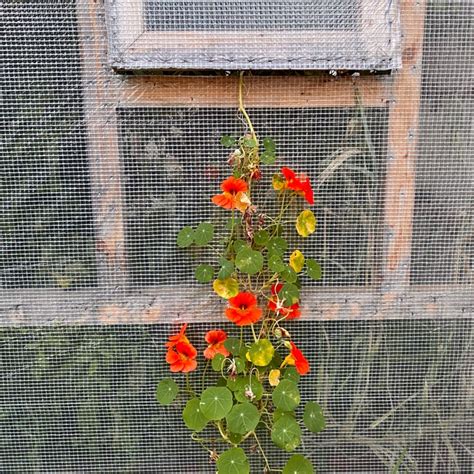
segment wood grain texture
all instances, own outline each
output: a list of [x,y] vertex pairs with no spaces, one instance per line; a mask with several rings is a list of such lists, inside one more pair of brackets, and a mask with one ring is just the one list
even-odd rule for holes
[[[225,320],[223,313],[225,302],[205,289],[193,287],[163,287],[158,289],[146,289],[116,296],[108,295],[100,290],[69,291],[59,290],[20,290],[0,293],[0,326],[99,325],[130,324],[164,324],[172,322],[213,322],[218,323]],[[306,290],[303,295],[302,320],[313,321],[341,320],[436,319],[468,319],[474,317],[474,303],[471,291],[466,286],[447,286],[436,290],[432,287],[412,289],[404,295],[377,292],[358,288]]]
[[91,182],[91,195],[95,224],[96,248],[99,284],[107,290],[112,290],[124,286],[126,281],[124,235],[121,183],[121,173],[116,116],[115,112],[116,90],[121,81],[117,78],[109,75],[106,58],[107,50],[105,32],[99,3],[92,0],[80,0],[77,4],[77,13],[79,30],[84,102],[84,111],[88,134],[88,151]]
[[[248,76],[245,81],[245,102],[247,107],[349,107],[355,105],[353,80],[355,80],[365,107],[387,107],[390,99],[389,92],[390,77],[383,75],[365,75],[355,79],[349,76],[333,77],[326,73],[312,76]],[[237,107],[238,80],[236,76],[197,77],[181,76],[148,76],[132,76],[124,80],[120,88],[119,105],[126,107],[145,107],[161,106]]]
[[424,17],[425,13],[425,0],[401,0],[402,58],[403,65],[401,70],[394,72],[393,97],[390,107],[388,134],[388,156],[386,178],[385,207],[385,223],[386,235],[384,259],[383,284],[385,291],[403,292],[409,284],[409,271],[411,255],[411,246],[415,192],[415,174],[416,152],[418,134],[421,87]]

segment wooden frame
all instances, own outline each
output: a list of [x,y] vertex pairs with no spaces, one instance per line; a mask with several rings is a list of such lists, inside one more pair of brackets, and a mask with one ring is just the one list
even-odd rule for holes
[[[194,287],[166,287],[127,291],[127,279],[119,152],[115,111],[117,107],[236,106],[236,78],[219,76],[123,76],[115,74],[108,68],[106,58],[107,52],[101,6],[94,0],[78,0],[78,14],[82,43],[86,119],[88,124],[90,166],[97,241],[97,257],[100,286],[96,289],[73,292],[58,290],[1,290],[0,325],[99,324],[150,323],[185,320],[206,321],[212,311],[219,320],[221,313],[221,303],[206,290]],[[382,283],[380,287],[358,288],[326,288],[306,291],[302,316],[308,320],[408,319],[465,318],[473,315],[473,294],[469,287],[454,285],[415,287],[409,286],[409,270],[415,187],[414,178],[421,84],[421,59],[425,0],[402,0],[403,48],[404,68],[392,75],[372,75],[333,77],[326,74],[311,76],[252,76],[246,80],[246,104],[250,107],[346,107],[355,105],[354,80],[365,107],[385,107],[389,109],[387,169],[385,192],[385,226],[386,232]],[[175,310],[174,314],[165,313],[163,309],[172,306]]]
[[[387,5],[382,8],[374,8],[373,0],[361,0],[361,27],[359,31],[299,30],[293,36],[284,30],[264,31],[167,31],[147,31],[144,20],[143,9],[143,0],[107,0],[106,9],[109,38],[109,60],[111,65],[118,69],[129,70],[137,69],[141,70],[163,68],[196,69],[217,69],[235,70],[247,68],[250,63],[254,68],[267,69],[308,69],[308,61],[315,65],[312,69],[369,69],[390,70],[401,67],[399,49],[399,25],[397,13],[397,2],[387,0]],[[345,45],[362,44],[368,58],[353,61],[348,53],[336,59],[331,51],[343,49]],[[256,56],[243,61],[235,60],[235,51],[258,50]],[[312,51],[311,58],[297,58],[298,54],[302,55],[301,45],[309,46],[308,50]],[[194,54],[205,56],[216,56],[211,60],[203,59],[199,61],[185,58]],[[352,55],[357,54],[362,47],[354,49]],[[367,61],[365,68],[360,61]]]

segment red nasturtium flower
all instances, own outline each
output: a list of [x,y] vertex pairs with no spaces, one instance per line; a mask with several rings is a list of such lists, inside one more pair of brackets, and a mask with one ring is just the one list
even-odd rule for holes
[[233,297],[228,300],[230,306],[226,309],[225,313],[228,319],[239,326],[243,326],[252,324],[259,320],[262,315],[262,309],[257,306],[257,298],[252,293],[246,292],[242,292]]
[[169,342],[166,343],[166,347],[169,349],[174,347],[177,343],[182,342],[189,344],[190,343],[188,339],[185,334],[186,329],[187,327],[187,323],[186,323],[181,326],[179,333],[175,335],[171,335],[169,338]]
[[286,181],[285,187],[303,195],[306,200],[310,205],[314,204],[314,196],[310,181],[307,176],[302,174],[298,175],[292,170],[284,166],[281,170],[284,177]]
[[278,283],[271,286],[272,297],[268,303],[268,308],[278,314],[278,315],[285,316],[285,319],[290,320],[299,318],[301,315],[300,308],[298,302],[290,306],[284,306],[283,302],[279,301],[278,294],[282,288],[284,284]]
[[226,332],[221,330],[212,330],[207,332],[205,336],[205,340],[209,345],[204,351],[205,358],[209,359],[213,359],[218,352],[227,358],[230,354],[224,346],[224,343],[227,338]]
[[166,362],[170,364],[170,370],[173,372],[189,372],[195,370],[197,366],[196,355],[197,357],[197,352],[193,345],[189,343],[179,342],[167,351],[166,358]]
[[228,209],[238,209],[240,212],[244,212],[250,205],[250,201],[246,193],[248,189],[247,183],[242,179],[231,176],[221,183],[222,194],[219,194],[212,197],[212,202],[218,206]]
[[291,346],[291,350],[289,355],[285,358],[281,366],[282,367],[289,365],[295,366],[296,370],[300,375],[304,375],[308,373],[310,369],[309,363],[300,350],[296,346],[293,342],[290,341]]

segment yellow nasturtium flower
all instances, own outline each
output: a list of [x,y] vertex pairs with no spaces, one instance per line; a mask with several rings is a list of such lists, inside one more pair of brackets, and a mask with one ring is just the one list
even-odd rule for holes
[[296,222],[296,229],[299,235],[303,237],[307,237],[315,232],[317,223],[315,216],[311,210],[304,210],[298,215]]
[[295,250],[291,255],[289,259],[289,266],[297,273],[301,272],[304,266],[305,260],[304,256],[301,251],[297,250]]

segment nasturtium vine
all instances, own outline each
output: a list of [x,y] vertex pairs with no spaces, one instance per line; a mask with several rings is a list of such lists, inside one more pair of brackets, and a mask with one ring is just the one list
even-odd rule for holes
[[[302,399],[298,386],[301,377],[310,372],[310,364],[286,326],[287,321],[301,319],[300,296],[302,277],[318,280],[322,279],[322,267],[315,259],[293,246],[293,242],[301,242],[315,232],[318,223],[314,214],[308,207],[315,203],[310,177],[283,166],[278,173],[265,173],[265,166],[274,166],[278,159],[278,146],[271,137],[259,138],[242,102],[243,74],[239,84],[240,112],[247,124],[247,131],[240,137],[226,135],[221,138],[221,145],[231,150],[227,162],[231,169],[210,200],[219,216],[219,222],[206,222],[185,226],[177,235],[177,246],[195,256],[205,254],[215,259],[195,263],[194,272],[197,282],[211,284],[217,302],[220,297],[225,306],[224,315],[235,327],[232,335],[220,329],[211,329],[201,337],[206,346],[200,355],[186,334],[187,323],[166,342],[166,360],[172,373],[185,373],[185,383],[178,384],[171,378],[163,379],[156,388],[156,400],[163,405],[180,404],[185,425],[193,433],[191,437],[207,450],[219,474],[245,474],[250,472],[250,456],[260,455],[266,472],[306,474],[315,472],[310,460],[299,453],[288,455],[285,466],[280,466],[263,450],[270,440],[278,447],[289,453],[302,446],[302,427],[314,433],[320,432],[326,425],[322,408],[314,401]],[[268,193],[257,191],[268,183],[276,201],[275,213],[260,203],[257,196],[268,198]],[[201,357],[206,361],[200,382],[192,381],[187,374],[198,369]]]

